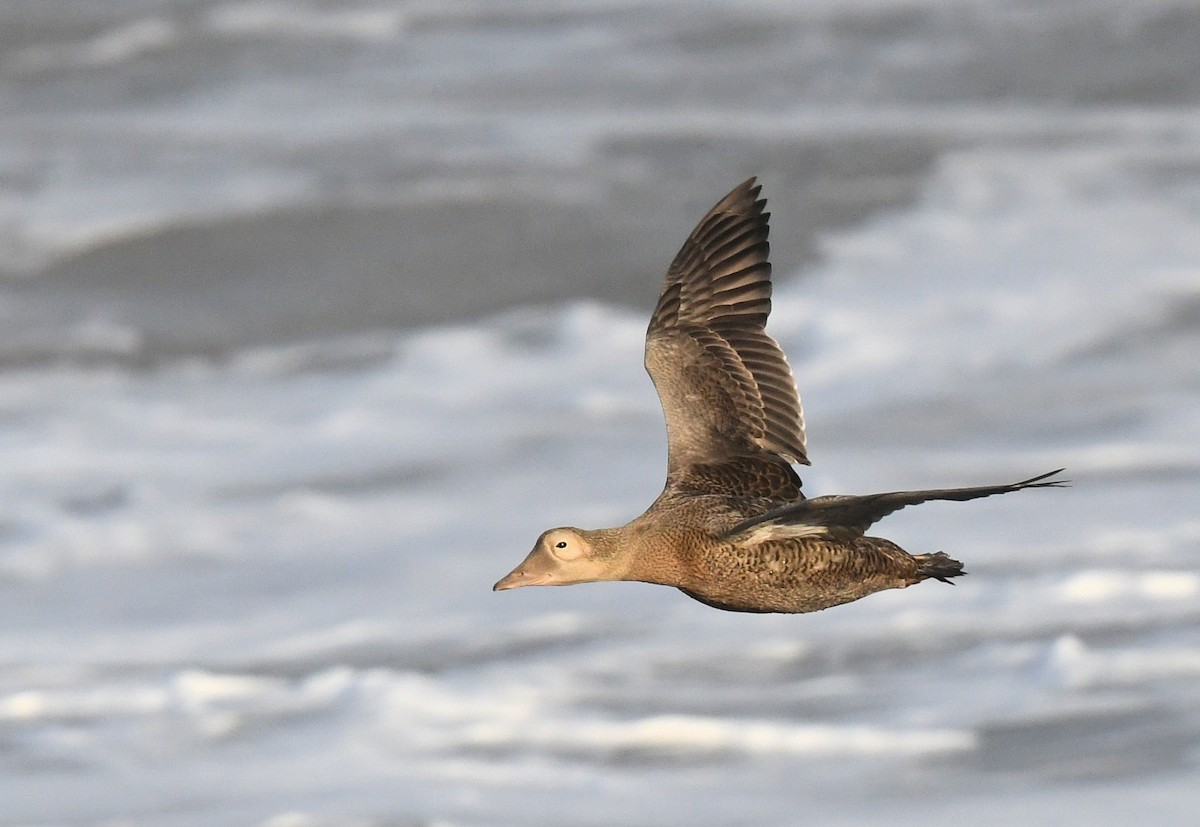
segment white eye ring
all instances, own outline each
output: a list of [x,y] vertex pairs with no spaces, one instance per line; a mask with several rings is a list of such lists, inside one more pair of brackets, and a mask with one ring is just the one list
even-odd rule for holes
[[562,561],[571,561],[584,556],[586,550],[584,545],[571,539],[560,539],[550,544],[549,550],[552,555]]

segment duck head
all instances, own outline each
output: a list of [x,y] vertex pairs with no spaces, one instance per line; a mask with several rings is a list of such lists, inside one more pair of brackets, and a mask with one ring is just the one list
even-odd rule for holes
[[613,562],[605,542],[607,535],[600,531],[589,531],[568,527],[561,527],[545,531],[522,563],[493,586],[494,591],[537,585],[566,585],[616,579],[613,575]]

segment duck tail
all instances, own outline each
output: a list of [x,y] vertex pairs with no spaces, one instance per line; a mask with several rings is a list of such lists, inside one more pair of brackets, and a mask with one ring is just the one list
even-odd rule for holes
[[966,573],[961,562],[950,557],[945,553],[941,551],[929,554],[914,555],[917,564],[917,573],[920,580],[929,579],[935,579],[953,585],[953,583],[949,578],[961,576]]

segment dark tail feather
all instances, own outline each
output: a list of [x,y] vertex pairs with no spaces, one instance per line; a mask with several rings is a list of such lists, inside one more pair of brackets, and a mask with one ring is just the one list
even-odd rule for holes
[[914,557],[918,565],[917,572],[920,579],[936,579],[954,586],[950,578],[961,576],[965,574],[962,563],[950,557],[944,552],[939,551],[934,553],[917,555]]

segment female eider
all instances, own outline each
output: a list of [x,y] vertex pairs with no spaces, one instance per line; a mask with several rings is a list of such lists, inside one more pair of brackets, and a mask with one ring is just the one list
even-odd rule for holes
[[645,366],[658,392],[667,425],[668,461],[666,488],[645,513],[622,527],[591,530],[565,527],[546,530],[523,562],[493,586],[495,590],[616,580],[639,581],[675,587],[691,597],[719,609],[748,612],[812,612],[845,603],[885,589],[903,588],[930,578],[945,582],[964,573],[961,563],[942,552],[911,555],[889,540],[864,535],[870,525],[900,508],[930,500],[967,500],[1024,489],[1064,485],[1052,472],[1007,485],[805,498],[791,463],[808,463],[801,405],[792,373],[777,342],[764,329],[772,305],[767,218],[755,179],[749,179],[718,202],[693,231],[670,266],[646,335]]

